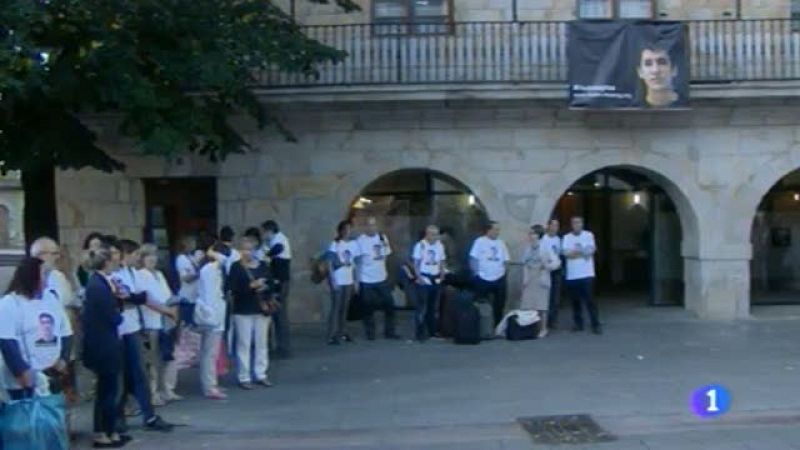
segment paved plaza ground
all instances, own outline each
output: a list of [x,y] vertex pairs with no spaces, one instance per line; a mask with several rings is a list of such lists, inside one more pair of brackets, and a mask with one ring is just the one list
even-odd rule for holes
[[[732,323],[702,322],[678,308],[646,308],[629,306],[605,307],[606,335],[599,337],[560,331],[543,340],[513,343],[501,340],[486,342],[478,346],[456,346],[446,340],[423,343],[358,340],[355,344],[338,347],[323,346],[320,326],[298,326],[295,359],[273,362],[274,388],[247,392],[237,389],[226,379],[230,400],[215,402],[200,398],[194,370],[185,370],[179,392],[188,399],[160,409],[164,418],[184,425],[168,436],[132,429],[136,441],[127,448],[218,449],[507,449],[655,450],[732,449],[775,450],[800,448],[800,307],[759,307],[753,319]],[[538,445],[517,423],[518,417],[587,414],[617,439],[611,443],[579,445]],[[733,394],[732,412],[719,420],[701,420],[690,413],[688,396],[698,387],[716,382],[726,386]],[[81,426],[88,430],[90,407],[81,409]],[[402,314],[404,325],[411,319]]]

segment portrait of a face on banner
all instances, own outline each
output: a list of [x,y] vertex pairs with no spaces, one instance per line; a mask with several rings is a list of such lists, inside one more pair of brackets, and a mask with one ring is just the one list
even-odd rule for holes
[[603,109],[688,109],[689,91],[689,65],[685,24],[676,22],[635,21],[574,21],[569,24],[568,34],[569,96],[571,108]]

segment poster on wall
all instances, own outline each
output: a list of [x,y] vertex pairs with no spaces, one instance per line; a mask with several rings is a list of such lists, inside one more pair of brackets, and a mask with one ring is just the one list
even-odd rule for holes
[[567,52],[570,107],[578,109],[663,109],[688,109],[690,70],[687,43],[688,30],[685,23],[668,21],[574,21],[569,23]]

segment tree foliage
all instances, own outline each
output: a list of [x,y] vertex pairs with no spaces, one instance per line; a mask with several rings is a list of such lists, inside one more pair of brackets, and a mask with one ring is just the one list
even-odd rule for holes
[[[64,168],[94,167],[104,170],[121,169],[121,165],[99,147],[84,118],[97,114],[113,114],[119,121],[119,134],[133,139],[142,153],[169,157],[187,151],[218,160],[232,153],[246,151],[249,146],[229,123],[231,115],[244,112],[258,121],[259,126],[281,125],[255,97],[251,87],[258,84],[259,73],[274,68],[314,77],[319,63],[344,59],[344,53],[307,38],[294,20],[268,0],[0,0],[0,157],[5,169],[23,169],[51,164]],[[349,0],[335,0],[344,9],[358,8]]]

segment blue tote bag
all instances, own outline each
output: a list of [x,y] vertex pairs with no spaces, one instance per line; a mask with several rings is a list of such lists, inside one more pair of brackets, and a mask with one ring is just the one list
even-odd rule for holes
[[0,449],[5,450],[69,450],[69,443],[66,427],[65,408],[65,401],[63,396],[59,394],[11,401],[0,406]]
[[[41,396],[35,395],[35,385],[30,398],[10,401],[0,405],[0,450],[69,450],[69,442],[66,424],[66,409],[65,400],[62,394]],[[20,330],[18,333],[28,360],[31,361],[30,353]],[[37,375],[34,371],[34,381]]]

